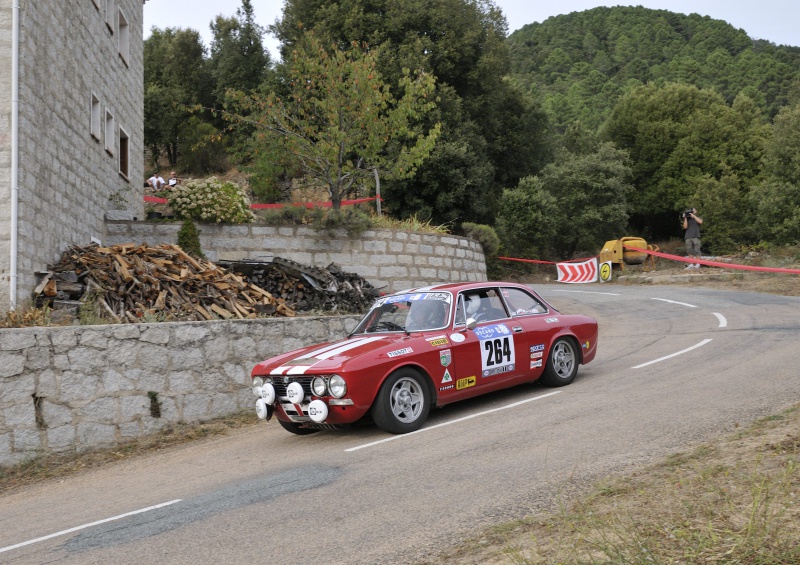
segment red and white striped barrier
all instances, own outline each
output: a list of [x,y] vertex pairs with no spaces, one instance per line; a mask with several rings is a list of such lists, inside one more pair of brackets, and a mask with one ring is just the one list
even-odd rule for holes
[[591,259],[580,263],[556,263],[558,274],[557,282],[568,283],[594,283],[597,279],[598,267],[596,258]]

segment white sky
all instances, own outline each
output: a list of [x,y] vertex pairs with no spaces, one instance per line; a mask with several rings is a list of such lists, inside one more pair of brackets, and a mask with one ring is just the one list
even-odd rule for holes
[[[543,21],[555,15],[590,9],[597,6],[638,5],[654,9],[663,9],[683,14],[695,13],[726,21],[737,28],[743,29],[752,38],[763,39],[779,44],[800,46],[800,0],[641,0],[633,2],[605,2],[594,0],[562,0],[558,1],[526,0],[494,0],[507,17],[510,33],[529,23]],[[190,28],[199,31],[206,45],[210,46],[211,36],[209,24],[218,13],[230,18],[241,5],[241,0],[147,0],[144,6],[144,37],[148,38],[152,27],[165,28],[169,27]],[[252,0],[256,20],[262,25],[269,25],[282,16],[283,0]],[[276,61],[278,44],[274,37],[268,35],[264,40]]]

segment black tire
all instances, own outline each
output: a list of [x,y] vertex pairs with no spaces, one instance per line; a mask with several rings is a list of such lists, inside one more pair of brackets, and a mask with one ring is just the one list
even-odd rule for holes
[[556,340],[551,348],[547,359],[544,373],[541,380],[546,386],[557,387],[564,386],[572,383],[577,373],[579,364],[579,355],[575,341],[569,338],[561,337]]
[[279,424],[286,430],[294,434],[299,435],[307,435],[315,433],[319,431],[319,429],[304,427],[300,424],[291,422],[286,422],[282,420],[278,419]]
[[371,409],[371,413],[373,420],[378,427],[389,433],[400,434],[412,432],[421,428],[425,421],[430,410],[431,396],[426,379],[415,370],[410,368],[402,368],[391,374],[383,384]]

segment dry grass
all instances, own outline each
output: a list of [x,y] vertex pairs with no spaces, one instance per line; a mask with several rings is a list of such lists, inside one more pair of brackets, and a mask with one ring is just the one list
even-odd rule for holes
[[81,452],[42,455],[15,466],[0,466],[0,494],[48,479],[63,478],[88,469],[97,468],[118,461],[166,449],[208,437],[223,435],[232,430],[256,425],[260,422],[250,409],[235,414],[199,424],[189,424],[181,423],[169,426],[157,433],[115,446],[103,449],[93,449]]
[[746,430],[700,446],[690,453],[674,454],[660,463],[628,476],[609,480],[598,485],[590,495],[564,505],[561,511],[500,525],[460,545],[455,551],[440,557],[436,562],[483,564],[586,564],[609,563],[632,564],[692,564],[705,563],[746,564],[795,564],[800,562],[800,405],[782,414],[759,421]]

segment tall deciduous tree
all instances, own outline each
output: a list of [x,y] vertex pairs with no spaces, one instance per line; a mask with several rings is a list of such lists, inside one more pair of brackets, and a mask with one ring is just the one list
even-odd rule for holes
[[381,50],[353,45],[347,51],[339,48],[328,49],[310,32],[298,43],[285,62],[284,74],[289,94],[283,98],[272,92],[266,95],[228,92],[228,111],[224,114],[234,127],[249,134],[248,147],[252,155],[288,155],[304,174],[304,181],[327,188],[334,209],[338,209],[343,199],[357,183],[371,183],[376,170],[388,177],[399,178],[412,175],[417,167],[430,153],[440,132],[439,123],[424,132],[418,128],[418,121],[435,106],[434,96],[435,80],[430,74],[405,72],[395,97],[377,69],[376,62]]
[[323,0],[286,0],[282,19],[273,28],[282,45],[282,54],[286,58],[305,30],[313,30],[317,36],[343,47],[355,40],[384,48],[377,65],[389,84],[398,86],[403,68],[420,69],[435,76],[439,86],[438,97],[443,101],[437,110],[435,120],[443,124],[443,132],[436,148],[414,178],[387,183],[385,194],[388,206],[398,215],[415,214],[438,223],[492,222],[498,199],[503,187],[516,185],[520,178],[538,172],[550,158],[545,114],[534,98],[525,98],[514,84],[504,80],[510,65],[505,38],[508,24],[499,8],[490,0],[342,0],[335,2]]

